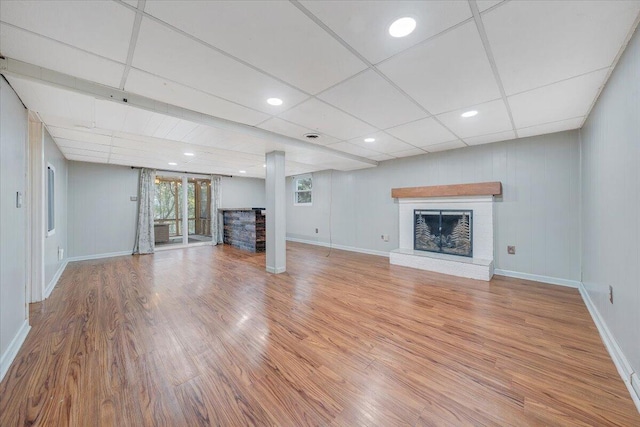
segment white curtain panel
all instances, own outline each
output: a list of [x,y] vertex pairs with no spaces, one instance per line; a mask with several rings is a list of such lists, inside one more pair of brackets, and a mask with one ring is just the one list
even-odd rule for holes
[[216,245],[223,242],[222,235],[223,232],[220,220],[219,208],[221,207],[221,176],[212,175],[211,178],[211,225],[212,241],[214,245]]
[[135,244],[133,254],[149,254],[154,253],[154,248],[155,244],[154,237],[154,208],[155,186],[156,171],[144,168],[140,170],[139,181],[138,204],[138,218]]

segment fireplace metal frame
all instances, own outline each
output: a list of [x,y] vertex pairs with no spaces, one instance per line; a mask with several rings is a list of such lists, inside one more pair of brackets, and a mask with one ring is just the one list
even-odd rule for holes
[[[473,256],[473,231],[474,227],[473,222],[473,209],[413,209],[413,246],[414,250],[422,252],[428,252],[441,254],[455,256],[459,256],[463,257],[472,258]],[[470,251],[469,255],[455,254],[450,253],[442,251],[442,246],[440,245],[440,251],[421,249],[416,249],[416,234],[415,230],[416,224],[416,212],[440,212],[439,219],[439,228],[438,232],[442,231],[441,230],[442,222],[442,212],[469,212],[470,236]]]

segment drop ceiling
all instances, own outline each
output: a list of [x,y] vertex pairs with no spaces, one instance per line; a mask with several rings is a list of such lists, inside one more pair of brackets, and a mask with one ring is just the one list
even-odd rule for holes
[[[163,1],[46,1],[0,1],[0,53],[5,57],[205,115],[268,131],[263,134],[186,119],[168,111],[155,111],[108,100],[36,78],[4,72],[27,107],[38,113],[67,159],[222,174],[264,177],[264,154],[274,150],[286,151],[288,176],[325,169],[351,170],[373,166],[374,162],[578,128],[585,119],[638,22],[640,1]],[[386,30],[395,19],[406,16],[417,19],[416,31],[404,38],[391,38]],[[270,97],[282,98],[283,104],[275,107],[265,102]],[[320,137],[310,142],[303,135],[316,132]],[[476,110],[478,115],[464,119],[462,112]],[[292,145],[290,137],[307,143]]]

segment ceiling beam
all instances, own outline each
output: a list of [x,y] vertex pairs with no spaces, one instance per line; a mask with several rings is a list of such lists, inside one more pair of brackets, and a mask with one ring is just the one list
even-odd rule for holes
[[200,124],[245,134],[295,147],[307,149],[371,165],[378,166],[378,162],[367,158],[351,154],[327,147],[300,140],[246,124],[224,119],[131,93],[118,89],[75,77],[52,70],[14,59],[0,57],[0,75],[13,76],[30,80],[82,94],[138,108],[152,112],[166,115]]

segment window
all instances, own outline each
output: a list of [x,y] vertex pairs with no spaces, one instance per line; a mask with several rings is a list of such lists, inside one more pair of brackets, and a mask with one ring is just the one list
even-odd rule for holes
[[47,236],[52,236],[55,232],[55,168],[51,164],[47,164],[46,186],[47,202]]
[[305,176],[294,177],[294,205],[312,205],[312,175],[305,175]]

